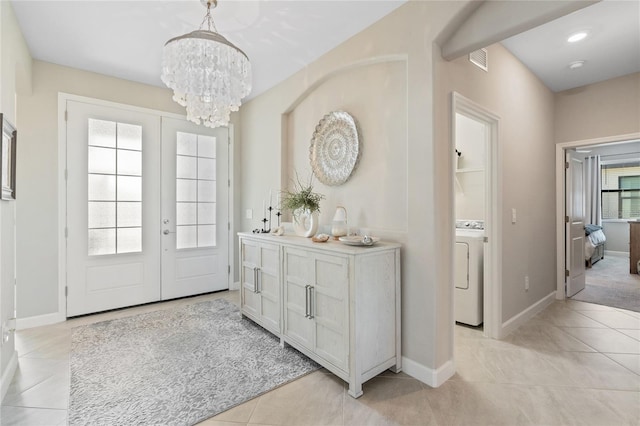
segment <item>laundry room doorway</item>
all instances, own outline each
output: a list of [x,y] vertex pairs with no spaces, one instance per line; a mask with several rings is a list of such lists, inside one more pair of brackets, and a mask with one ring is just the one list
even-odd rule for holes
[[500,247],[499,229],[500,195],[498,188],[499,167],[498,158],[498,133],[499,117],[488,110],[456,92],[452,92],[451,131],[455,209],[454,280],[453,303],[454,318],[456,322],[473,326],[483,325],[483,332],[486,337],[499,338],[501,329],[501,310],[502,291],[499,271]]

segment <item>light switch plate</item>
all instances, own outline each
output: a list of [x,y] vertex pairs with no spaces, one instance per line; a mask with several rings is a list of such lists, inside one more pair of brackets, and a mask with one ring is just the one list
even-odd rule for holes
[[253,214],[252,209],[246,209],[245,215],[246,219],[251,219],[253,218]]

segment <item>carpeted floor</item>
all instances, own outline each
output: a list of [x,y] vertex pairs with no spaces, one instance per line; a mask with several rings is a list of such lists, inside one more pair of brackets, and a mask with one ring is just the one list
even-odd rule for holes
[[629,258],[620,256],[605,256],[605,258],[599,261],[586,270],[586,288],[575,295],[570,299],[631,310],[640,312],[640,275],[629,273]]
[[71,389],[68,419],[70,425],[191,425],[208,418],[319,368],[317,364],[290,347],[281,348],[278,339],[250,321],[242,318],[237,307],[226,300],[220,299],[186,306],[78,327],[73,330],[70,361],[71,373]]

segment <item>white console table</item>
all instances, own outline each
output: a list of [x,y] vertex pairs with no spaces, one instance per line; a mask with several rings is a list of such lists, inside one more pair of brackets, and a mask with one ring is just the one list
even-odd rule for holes
[[350,246],[331,240],[325,243],[313,243],[311,239],[294,236],[274,236],[267,234],[240,233],[241,285],[241,313],[252,320],[350,384],[349,394],[356,398],[362,395],[362,383],[390,368],[397,373],[401,370],[400,244],[380,242],[372,246],[360,247]]

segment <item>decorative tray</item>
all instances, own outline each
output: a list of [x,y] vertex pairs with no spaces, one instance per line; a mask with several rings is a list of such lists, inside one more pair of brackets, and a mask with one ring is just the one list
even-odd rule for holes
[[370,246],[380,241],[379,237],[355,236],[345,236],[343,237],[339,237],[339,241],[346,245],[359,246]]

